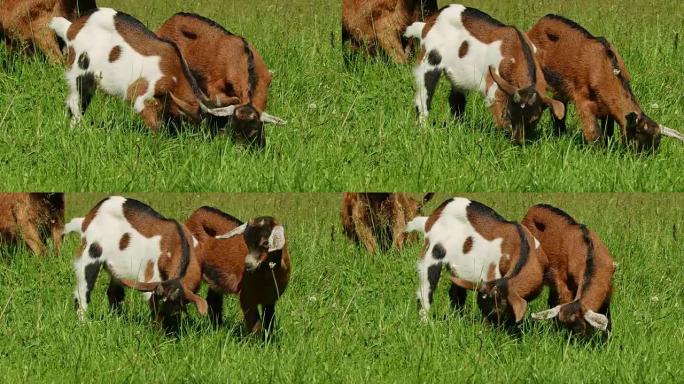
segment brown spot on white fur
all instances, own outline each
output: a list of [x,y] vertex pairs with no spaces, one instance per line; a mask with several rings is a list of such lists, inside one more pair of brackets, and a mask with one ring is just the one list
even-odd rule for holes
[[128,246],[130,242],[130,236],[128,233],[124,233],[120,239],[119,244],[119,249],[122,250],[126,249]]
[[466,254],[471,251],[473,244],[473,238],[470,236],[468,236],[464,242],[462,251],[463,251],[464,254]]
[[143,95],[147,92],[149,85],[146,79],[141,77],[129,85],[127,92],[126,97],[128,101],[134,102],[138,97]]
[[154,275],[154,268],[155,264],[154,262],[150,260],[146,264],[144,280],[145,282],[149,282],[153,279]]
[[119,59],[122,50],[121,46],[117,45],[110,50],[110,51],[108,59],[109,62],[112,63]]
[[465,39],[459,48],[458,54],[459,58],[462,58],[466,56],[468,52],[469,48],[469,44]]

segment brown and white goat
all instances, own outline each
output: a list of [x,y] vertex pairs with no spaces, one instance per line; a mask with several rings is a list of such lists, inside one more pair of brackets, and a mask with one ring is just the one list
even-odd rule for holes
[[342,43],[354,51],[363,51],[373,55],[377,55],[382,50],[396,62],[406,63],[408,54],[408,44],[402,43],[402,35],[407,26],[416,21],[421,21],[438,10],[437,0],[342,0]]
[[72,125],[77,123],[88,106],[96,87],[111,95],[119,96],[131,102],[148,127],[157,132],[160,126],[159,114],[163,112],[164,118],[178,118],[185,116],[194,121],[200,121],[203,112],[220,115],[226,112],[226,108],[208,108],[211,102],[200,90],[177,46],[172,42],[160,39],[140,22],[131,16],[109,8],[100,8],[95,11],[79,18],[72,23],[61,17],[53,18],[49,26],[67,43],[68,53],[66,78],[70,88],[67,105],[72,115]]
[[615,269],[615,263],[608,249],[595,232],[590,230],[563,211],[550,205],[540,204],[529,209],[522,222],[539,241],[549,260],[548,276],[550,280],[551,288],[549,299],[551,309],[531,315],[536,319],[546,319],[557,318],[560,323],[579,334],[590,334],[594,328],[604,331],[611,329],[610,312],[610,301],[613,289],[612,279]]
[[36,255],[41,255],[45,253],[45,242],[48,232],[52,239],[55,253],[59,255],[62,239],[62,234],[64,226],[64,193],[0,193],[0,243],[16,244],[20,237]]
[[399,250],[403,249],[405,242],[409,240],[415,240],[414,236],[409,238],[404,231],[407,223],[420,213],[421,207],[433,198],[433,193],[426,194],[421,203],[404,193],[356,193],[348,192],[343,194],[341,214],[344,234],[352,241],[363,244],[368,251],[373,254],[379,250],[385,251],[393,247]]
[[427,19],[427,23],[414,23],[406,29],[406,36],[421,39],[421,51],[414,72],[416,87],[415,105],[421,125],[425,124],[437,83],[444,73],[451,83],[449,101],[453,115],[459,117],[465,110],[466,100],[465,91],[477,90],[482,92],[498,126],[512,129],[513,140],[520,144],[524,142],[526,131],[534,129],[546,107],[550,107],[557,118],[562,118],[566,112],[562,102],[544,96],[547,86],[540,67],[535,57],[534,48],[523,32],[512,26],[505,25],[479,10],[452,3]]
[[74,294],[75,305],[79,318],[83,320],[100,268],[104,267],[111,277],[107,292],[110,308],[119,310],[124,299],[124,286],[144,292],[149,302],[153,319],[169,331],[175,328],[186,303],[193,302],[201,314],[207,314],[207,302],[195,294],[201,283],[200,263],[197,257],[195,240],[187,229],[175,220],[167,219],[142,202],[118,196],[111,196],[101,201],[91,209],[85,217],[72,219],[65,229],[65,233],[76,232],[81,235],[81,246],[76,255],[74,266],[77,284]]
[[520,224],[506,220],[490,208],[478,202],[462,198],[453,198],[444,202],[428,217],[417,217],[407,225],[407,232],[416,230],[425,234],[425,244],[417,266],[420,285],[417,294],[421,317],[425,321],[442,269],[445,265],[450,271],[452,284],[449,293],[452,305],[456,310],[464,305],[468,290],[476,290],[478,306],[485,317],[492,323],[510,325],[523,319],[529,301],[538,296],[544,285],[544,272],[548,263],[546,256],[539,244],[526,228]]
[[81,14],[96,8],[95,0],[2,0],[0,4],[0,40],[4,37],[5,41],[11,48],[28,42],[29,51],[40,50],[52,61],[60,61],[62,57],[59,43],[55,35],[48,25],[53,17],[63,17],[69,20],[74,20]]
[[[684,141],[684,135],[677,131],[658,124],[646,115],[637,101],[630,85],[631,77],[621,57],[613,45],[602,37],[595,37],[577,23],[560,16],[550,14],[540,19],[527,34],[538,49],[537,55],[547,82],[557,97],[565,103],[574,102],[581,121],[585,142],[593,142],[602,137],[606,140],[612,136],[615,122],[620,126],[623,140],[635,144],[638,150],[658,148],[661,136],[672,137]],[[565,131],[565,118],[559,119],[555,118],[554,123],[559,134]],[[602,125],[598,124],[597,119],[602,119]]]
[[260,146],[265,144],[263,129],[264,123],[285,124],[285,121],[266,112],[269,87],[272,77],[266,64],[255,48],[242,37],[233,34],[214,21],[199,15],[190,13],[177,13],[164,23],[156,32],[159,37],[175,42],[186,59],[191,72],[198,82],[199,86],[210,99],[223,106],[234,104],[226,114],[230,119],[232,129],[246,140]]
[[[254,218],[245,223],[215,208],[205,206],[195,210],[185,224],[198,240],[202,261],[203,278],[209,286],[207,297],[210,317],[215,325],[222,324],[223,295],[237,293],[244,316],[245,330],[250,333],[259,333],[272,330],[275,317],[275,305],[287,287],[291,271],[290,259],[283,226],[271,217],[260,217]],[[262,315],[258,312],[262,306]]]

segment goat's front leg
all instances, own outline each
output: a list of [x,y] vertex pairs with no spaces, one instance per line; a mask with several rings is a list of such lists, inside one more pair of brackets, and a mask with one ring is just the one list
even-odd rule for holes
[[365,203],[359,203],[354,206],[352,213],[352,218],[357,236],[360,241],[367,249],[371,254],[375,254],[377,249],[377,243],[373,231],[366,222],[365,218],[370,215],[370,209]]
[[433,301],[433,295],[439,280],[442,268],[441,263],[431,259],[428,252],[425,257],[419,261],[417,266],[419,281],[419,287],[417,291],[417,296],[419,307],[419,313],[422,321],[427,321],[427,314]]
[[272,334],[275,321],[275,303],[270,305],[263,305],[263,324],[264,328],[268,334]]
[[75,305],[79,319],[80,321],[84,320],[84,316],[90,301],[90,297],[100,270],[101,265],[100,261],[92,259],[84,250],[74,263],[74,267],[77,280],[77,285],[74,293]]
[[595,113],[595,106],[593,102],[589,101],[576,103],[577,112],[578,111],[583,128],[583,136],[586,143],[592,143],[599,139],[601,135],[601,131]]
[[243,310],[245,328],[248,334],[255,334],[260,332],[262,328],[258,308],[256,305],[252,305],[245,307],[243,305],[242,312]]
[[45,245],[42,240],[37,226],[33,223],[31,221],[27,215],[23,210],[19,210],[19,211],[15,213],[16,219],[20,227],[22,236],[24,240],[30,249],[37,255],[43,255],[45,252]]
[[209,317],[213,325],[217,327],[221,325],[223,320],[222,318],[223,306],[223,293],[215,291],[210,288],[207,293],[206,299],[208,306]]

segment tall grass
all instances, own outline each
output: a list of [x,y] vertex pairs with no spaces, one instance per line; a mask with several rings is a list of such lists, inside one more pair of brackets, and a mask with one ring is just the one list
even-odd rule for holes
[[[10,190],[131,191],[317,191],[366,190],[571,191],[682,191],[684,184],[682,143],[665,140],[658,155],[635,155],[615,141],[610,147],[583,145],[574,113],[569,121],[570,133],[561,139],[553,137],[547,116],[540,125],[540,137],[521,148],[512,144],[505,133],[497,129],[480,96],[471,94],[466,114],[460,122],[449,119],[446,81],[438,88],[430,127],[418,129],[412,105],[413,87],[411,65],[395,65],[380,59],[361,59],[344,66],[340,41],[340,0],[313,2],[307,0],[239,2],[160,0],[146,1],[102,0],[100,6],[113,6],[137,17],[153,29],[177,11],[194,11],[212,18],[234,32],[243,35],[255,45],[275,74],[270,93],[269,111],[290,121],[286,127],[267,127],[268,146],[262,151],[251,151],[225,137],[211,138],[206,126],[194,127],[176,136],[167,132],[153,136],[126,103],[98,93],[80,126],[70,129],[65,107],[66,86],[60,66],[46,64],[43,59],[15,55],[0,44],[0,160],[1,188]],[[526,29],[547,12],[559,13],[575,20],[597,35],[604,35],[618,47],[634,78],[633,87],[647,114],[666,125],[682,129],[684,56],[677,37],[682,31],[681,5],[674,0],[612,2],[543,0],[506,1],[500,0],[467,2],[506,22]]]
[[[216,331],[190,307],[179,339],[168,339],[150,325],[148,308],[138,293],[128,292],[122,316],[108,313],[105,289],[109,280],[103,271],[96,286],[86,321],[79,323],[73,309],[71,295],[75,279],[71,267],[71,257],[78,247],[78,239],[67,236],[62,254],[38,258],[25,249],[0,250],[0,376],[3,382],[355,382],[500,382],[521,381],[544,382],[679,382],[684,374],[680,356],[684,353],[682,251],[684,194],[472,194],[468,196],[491,206],[508,219],[520,219],[529,205],[542,202],[558,205],[596,231],[620,263],[614,279],[616,289],[612,306],[614,330],[607,344],[576,342],[551,325],[525,318],[519,338],[484,324],[471,296],[462,314],[450,313],[445,282],[441,282],[435,295],[432,320],[422,325],[415,306],[416,273],[415,263],[421,244],[413,244],[401,252],[393,251],[373,257],[341,236],[340,194],[147,194],[133,194],[165,215],[183,220],[197,207],[207,203],[242,218],[270,213],[284,221],[293,263],[292,282],[276,307],[279,321],[274,342],[266,343],[240,336],[241,316],[235,297],[227,299],[224,326]],[[71,194],[67,196],[67,217],[82,216],[101,198],[101,194]],[[545,292],[530,307],[528,312],[546,308]],[[435,208],[448,195],[440,194],[427,206],[426,213]]]

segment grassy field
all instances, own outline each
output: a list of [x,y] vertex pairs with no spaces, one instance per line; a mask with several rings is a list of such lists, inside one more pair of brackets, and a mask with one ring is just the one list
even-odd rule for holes
[[[363,60],[344,67],[340,41],[340,1],[260,1],[250,8],[239,2],[156,0],[142,2],[130,0],[101,0],[99,4],[125,10],[154,29],[179,10],[200,12],[253,42],[275,74],[270,93],[269,111],[290,121],[287,126],[267,128],[268,147],[261,151],[251,151],[223,137],[211,138],[205,126],[174,136],[167,133],[152,135],[126,103],[99,93],[80,126],[70,130],[63,103],[67,91],[60,66],[46,64],[42,59],[17,56],[0,45],[0,186],[8,190],[131,191],[247,191],[438,190],[487,191],[684,191],[684,145],[666,139],[659,154],[636,156],[615,143],[609,147],[582,145],[574,114],[570,122],[570,134],[558,140],[552,136],[548,116],[542,121],[540,138],[522,147],[513,146],[503,132],[497,130],[479,95],[472,95],[463,121],[449,121],[444,80],[435,97],[432,127],[419,131],[412,106],[413,88],[411,65],[394,65],[378,59]],[[613,2],[577,1],[494,1],[467,2],[506,22],[528,29],[542,15],[552,12],[572,17],[597,35],[604,35],[618,47],[634,78],[633,87],[648,114],[664,124],[683,130],[684,53],[678,41],[684,25],[681,5],[673,0]]]
[[[0,251],[0,376],[3,382],[241,382],[436,382],[679,382],[683,376],[684,332],[683,328],[684,282],[681,272],[684,194],[495,194],[467,195],[490,205],[509,218],[521,218],[529,205],[545,201],[561,207],[599,233],[619,263],[613,307],[614,332],[606,345],[594,345],[570,340],[565,332],[526,318],[520,339],[484,324],[472,299],[461,315],[449,313],[445,281],[440,284],[433,309],[435,316],[428,324],[421,324],[415,306],[415,264],[420,244],[373,258],[346,241],[340,233],[339,194],[133,194],[168,216],[182,219],[201,204],[210,204],[243,218],[268,213],[284,220],[294,266],[291,284],[278,305],[279,323],[276,340],[267,344],[239,337],[241,317],[235,298],[227,300],[226,326],[216,331],[191,308],[178,340],[168,339],[150,326],[148,309],[138,293],[128,292],[124,315],[109,315],[105,295],[107,274],[100,275],[86,323],[79,323],[72,308],[71,294],[74,283],[71,262],[78,240],[67,237],[62,254],[39,258],[22,249]],[[72,194],[67,196],[67,218],[84,214],[102,195]],[[531,304],[532,312],[545,308],[545,294]],[[436,207],[447,195],[439,194],[426,210]]]

